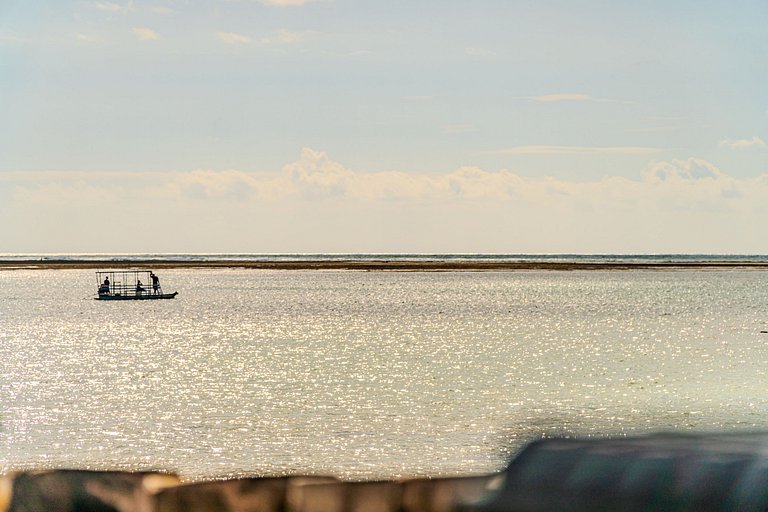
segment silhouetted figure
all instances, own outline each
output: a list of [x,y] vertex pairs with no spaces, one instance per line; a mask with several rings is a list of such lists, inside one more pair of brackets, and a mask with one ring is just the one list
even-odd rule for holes
[[152,284],[153,294],[157,294],[159,292],[160,288],[159,278],[152,272],[150,272],[150,276],[152,280]]
[[99,288],[98,293],[101,295],[105,295],[109,294],[110,290],[110,282],[108,277],[106,277],[104,281],[100,287]]
[[136,289],[136,294],[139,295],[143,292],[145,291],[140,280],[137,280]]

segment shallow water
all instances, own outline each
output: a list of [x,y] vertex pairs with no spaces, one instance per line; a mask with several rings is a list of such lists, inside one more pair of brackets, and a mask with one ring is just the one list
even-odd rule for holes
[[173,301],[105,302],[91,300],[97,284],[93,272],[41,270],[0,271],[0,471],[49,467],[173,470],[191,478],[243,475],[328,474],[357,479],[481,474],[498,471],[525,441],[546,434],[609,435],[666,430],[751,430],[768,428],[768,396],[765,392],[768,334],[768,273],[755,271],[677,272],[461,272],[457,273],[212,270],[165,270],[160,277],[165,291],[180,291]]

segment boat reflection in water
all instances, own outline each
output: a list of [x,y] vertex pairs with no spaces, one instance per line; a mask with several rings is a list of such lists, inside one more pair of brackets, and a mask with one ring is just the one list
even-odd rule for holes
[[147,300],[174,299],[179,292],[163,293],[158,277],[151,270],[119,270],[117,271],[97,271],[97,293],[96,300]]

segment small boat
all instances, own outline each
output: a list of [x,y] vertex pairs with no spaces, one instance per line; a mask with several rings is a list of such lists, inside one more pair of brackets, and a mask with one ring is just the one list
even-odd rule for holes
[[175,298],[179,292],[163,293],[158,277],[151,270],[119,270],[117,271],[97,271],[97,293],[96,300],[148,300],[171,299]]

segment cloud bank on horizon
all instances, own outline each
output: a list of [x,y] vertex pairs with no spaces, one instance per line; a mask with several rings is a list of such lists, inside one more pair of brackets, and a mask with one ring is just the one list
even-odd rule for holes
[[[633,179],[610,175],[595,181],[577,182],[545,177],[525,177],[509,171],[487,171],[477,167],[462,167],[448,173],[378,172],[353,171],[321,151],[305,148],[300,159],[274,172],[247,172],[239,170],[202,170],[166,172],[21,172],[0,174],[0,186],[13,190],[5,206],[24,222],[7,226],[6,241],[21,244],[31,233],[43,243],[28,250],[45,253],[51,240],[64,252],[101,252],[107,243],[117,252],[137,252],[137,239],[144,250],[159,252],[394,252],[448,252],[466,252],[466,239],[472,240],[474,251],[495,253],[576,252],[646,252],[649,244],[673,252],[714,252],[722,244],[741,248],[740,252],[760,252],[762,226],[750,221],[768,215],[768,174],[750,178],[735,178],[702,159],[653,161]],[[90,235],[82,240],[83,228]]]
[[496,0],[475,4],[361,0],[227,0],[189,3],[136,1],[11,2],[0,8],[0,107],[0,252],[634,252],[768,252],[760,227],[768,221],[768,99],[763,49],[768,45],[768,3],[746,0],[738,8],[684,2],[607,6],[603,3],[542,2],[531,5]]

